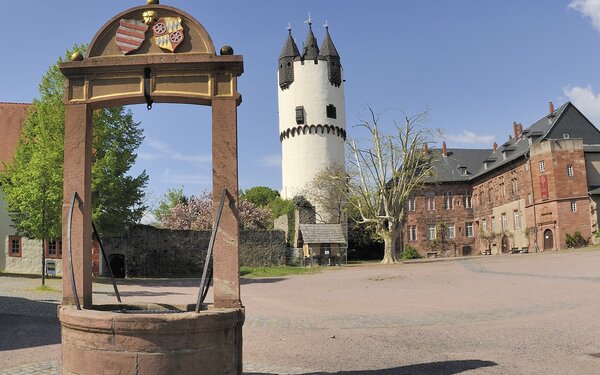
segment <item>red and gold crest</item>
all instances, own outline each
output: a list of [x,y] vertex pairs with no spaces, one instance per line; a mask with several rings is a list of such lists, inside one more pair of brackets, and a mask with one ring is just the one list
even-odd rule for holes
[[154,33],[154,38],[157,45],[161,48],[174,52],[177,47],[184,41],[184,35],[181,17],[162,17],[156,22],[152,28]]
[[116,44],[123,54],[127,54],[136,50],[140,47],[146,38],[145,34],[148,29],[147,25],[140,21],[129,19],[121,19],[119,22],[119,27],[116,33]]

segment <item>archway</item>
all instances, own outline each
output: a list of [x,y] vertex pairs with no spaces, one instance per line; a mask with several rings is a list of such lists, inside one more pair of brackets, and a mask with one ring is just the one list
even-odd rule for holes
[[509,252],[510,247],[509,240],[507,235],[503,235],[501,242],[501,252],[504,254]]
[[551,229],[546,229],[544,232],[544,250],[552,250],[554,247],[553,233]]
[[[137,366],[137,357],[148,353],[163,358],[148,364],[147,373],[171,373],[167,363],[175,363],[186,372],[196,371],[204,362],[203,373],[212,374],[242,372],[241,344],[244,315],[240,295],[239,270],[238,177],[237,142],[237,107],[242,101],[237,89],[237,77],[243,73],[243,58],[226,45],[217,55],[211,38],[202,25],[190,15],[176,8],[160,5],[154,0],[147,5],[132,8],[115,16],[100,29],[91,42],[85,57],[75,53],[70,62],[61,63],[60,69],[67,79],[65,103],[64,188],[63,215],[63,241],[71,244],[72,278],[68,261],[63,263],[63,297],[60,312],[63,340],[63,372],[76,371],[81,374],[94,373],[97,369],[80,367],[85,363],[96,364],[109,353],[114,359],[114,365],[105,371],[119,372],[124,364]],[[91,185],[93,109],[144,103],[151,109],[153,103],[179,103],[212,106],[212,120],[213,206],[216,217],[223,190],[228,192],[230,204],[223,207],[214,246],[213,264],[214,308],[210,314],[188,313],[186,307],[169,310],[180,312],[178,319],[136,316],[134,320],[112,314],[113,307],[106,307],[108,311],[92,304],[91,251],[92,246]],[[137,346],[135,339],[125,349],[120,342],[106,342],[90,351],[87,342],[100,342],[97,336],[104,334],[162,338],[139,341],[153,344]],[[214,350],[214,337],[227,337],[227,342]],[[170,340],[163,336],[174,335],[182,336],[182,326],[187,334],[186,339]],[[112,320],[122,322],[124,332],[118,333]],[[79,206],[71,212],[71,199],[79,198]],[[108,324],[101,324],[90,328],[88,323],[92,320]],[[159,308],[136,306],[135,311]],[[84,310],[73,310],[74,305],[83,305]],[[175,342],[181,347],[162,347]],[[219,359],[208,361],[207,354]],[[139,325],[145,318],[149,323]],[[182,354],[191,349],[194,353]]]
[[122,254],[111,254],[109,258],[109,261],[111,269],[115,278],[124,278],[126,277],[125,266],[125,256]]

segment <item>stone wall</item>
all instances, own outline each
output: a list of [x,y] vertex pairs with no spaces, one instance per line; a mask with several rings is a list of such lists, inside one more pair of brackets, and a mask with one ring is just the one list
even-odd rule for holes
[[[172,230],[160,229],[151,226],[139,225],[134,227],[126,234],[120,237],[107,238],[104,242],[105,251],[110,259],[111,254],[121,254],[125,256],[125,271],[128,277],[147,277],[196,276],[202,273],[210,239],[211,231]],[[240,262],[242,266],[268,266],[285,264],[285,255],[286,247],[284,231],[242,231],[240,233]]]

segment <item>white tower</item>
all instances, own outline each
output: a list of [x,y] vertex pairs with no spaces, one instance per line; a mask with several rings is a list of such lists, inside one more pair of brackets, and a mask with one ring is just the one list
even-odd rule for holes
[[[303,195],[310,201],[310,193],[307,189],[315,176],[326,168],[344,164],[344,144],[346,137],[345,102],[342,69],[338,53],[331,39],[327,25],[324,39],[320,51],[311,27],[312,19],[308,18],[309,31],[300,54],[289,28],[289,34],[279,58],[278,83],[279,122],[280,140],[282,144],[282,198],[291,199],[298,195]],[[328,215],[316,206],[317,218],[327,221]]]

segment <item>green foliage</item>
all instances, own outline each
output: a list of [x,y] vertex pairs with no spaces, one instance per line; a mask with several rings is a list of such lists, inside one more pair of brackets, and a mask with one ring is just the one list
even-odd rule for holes
[[249,189],[245,191],[241,191],[240,196],[240,200],[245,200],[252,203],[257,206],[262,207],[268,206],[272,202],[276,199],[280,197],[280,195],[278,191],[265,186],[257,186]]
[[168,189],[168,191],[162,195],[163,196],[159,199],[157,208],[153,212],[154,216],[159,223],[163,221],[173,208],[179,204],[188,204],[188,198],[183,194],[183,187],[178,189]]
[[404,250],[401,255],[401,258],[404,259],[416,259],[421,258],[421,256],[415,248],[411,246],[405,246]]
[[568,248],[580,248],[585,246],[588,244],[588,240],[585,239],[579,231],[577,231],[572,234],[566,233],[565,236],[566,243]]
[[[0,176],[0,182],[11,217],[18,233],[27,237],[37,239],[60,238],[63,195],[63,175],[65,110],[63,99],[66,81],[57,65],[66,59],[59,58],[57,63],[51,66],[42,79],[39,87],[40,99],[35,99],[23,127],[22,136],[15,151],[15,156]],[[133,122],[131,112],[119,107],[94,112],[94,121],[92,185],[93,216],[102,234],[114,234],[124,229],[126,225],[139,221],[145,209],[142,205],[143,191],[148,178],[145,172],[136,177],[126,175],[136,158],[135,151],[142,141],[143,137],[137,123]],[[77,45],[65,55],[70,56],[73,51],[85,52],[85,45]]]
[[295,207],[293,201],[289,200],[285,200],[278,197],[268,204],[271,211],[272,219],[274,220],[283,215],[287,215],[288,221],[288,236],[287,240],[289,245],[293,244],[294,240],[295,220]]
[[290,275],[307,274],[312,274],[317,273],[322,271],[322,267],[306,267],[284,266],[279,266],[275,267],[240,267],[240,276],[244,278],[253,278],[276,277],[286,276]]
[[309,208],[313,208],[313,205],[302,195],[298,195],[293,198],[293,202],[295,206],[295,207],[302,208],[300,207]]

